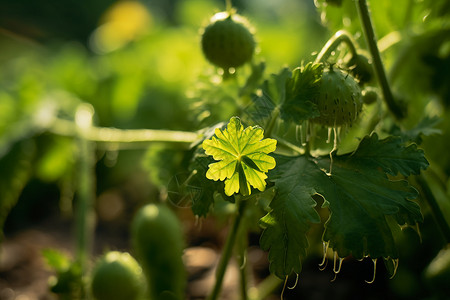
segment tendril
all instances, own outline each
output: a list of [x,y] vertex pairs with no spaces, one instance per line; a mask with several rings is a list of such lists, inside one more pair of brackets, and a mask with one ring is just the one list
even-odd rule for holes
[[[334,260],[333,266],[334,278],[330,281],[333,282],[336,280],[337,276],[338,273],[340,272],[344,258],[342,258],[338,257],[337,252],[338,251],[335,251],[333,260]],[[337,259],[339,259],[338,268],[336,271],[336,265]]]
[[372,259],[374,266],[374,271],[372,280],[370,281],[365,280],[366,283],[371,284],[375,281],[376,273],[376,269],[377,259]]
[[331,242],[327,241],[329,242],[323,242],[323,259],[321,263],[319,264],[319,268],[322,272],[325,269],[328,263],[327,255],[329,244]]
[[398,258],[396,259],[392,259],[393,265],[394,265],[394,269],[393,273],[390,278],[390,279],[394,279],[393,278],[396,274],[399,263],[399,259]]
[[291,287],[287,287],[287,288],[292,290],[293,289],[297,286],[299,277],[299,274],[296,274],[296,280],[293,286]]

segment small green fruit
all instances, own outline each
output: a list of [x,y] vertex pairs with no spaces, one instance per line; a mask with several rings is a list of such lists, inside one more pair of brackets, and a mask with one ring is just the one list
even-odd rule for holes
[[143,284],[144,282],[141,268],[134,258],[129,253],[123,252],[113,251],[107,253],[98,260],[93,270],[91,284],[92,293],[95,299],[100,300],[135,300],[142,296],[143,292]]
[[366,104],[371,104],[376,102],[378,98],[378,95],[377,90],[371,87],[366,87],[362,92],[362,99],[365,105]]
[[320,116],[310,120],[315,123],[331,127],[346,125],[350,125],[354,122],[361,111],[363,102],[362,101],[361,90],[356,80],[351,75],[343,73],[341,70],[330,67],[330,70],[324,72],[322,76],[318,96],[312,100],[317,106]]
[[204,30],[201,41],[202,49],[205,56],[211,63],[226,70],[238,67],[251,60],[254,52],[256,43],[247,23],[243,17],[237,14],[230,14],[227,12],[221,12],[216,14],[212,17],[211,22]]
[[184,247],[182,232],[183,232],[176,216],[169,208],[163,205],[148,204],[140,209],[132,220],[132,226],[131,230],[133,247],[136,252],[138,261],[140,262],[147,280],[147,285],[150,299],[154,300],[183,299],[186,282],[186,274],[182,259],[182,254]]

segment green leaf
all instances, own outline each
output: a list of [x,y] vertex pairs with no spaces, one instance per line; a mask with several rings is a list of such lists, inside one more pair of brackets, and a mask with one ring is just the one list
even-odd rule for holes
[[425,116],[416,126],[408,130],[403,130],[399,127],[397,125],[393,125],[393,126],[389,131],[391,135],[399,136],[405,141],[413,142],[417,144],[422,144],[422,136],[442,135],[442,130],[436,127],[441,123],[442,119],[436,116],[433,117]]
[[296,68],[292,72],[286,68],[282,69],[278,74],[271,74],[270,78],[263,83],[260,93],[253,98],[254,106],[250,108],[248,114],[256,121],[263,123],[262,120],[270,118],[275,109],[279,109],[281,118],[285,121],[290,122],[299,123],[304,120],[315,117],[319,115],[318,110],[311,100],[317,94],[323,70],[322,64],[309,63],[305,66]]
[[298,123],[300,121],[319,116],[319,113],[312,101],[314,97],[318,94],[323,70],[323,65],[318,63],[308,63],[306,66],[297,68],[293,70],[292,77],[287,79],[286,86],[286,98],[282,106],[281,115],[284,120],[290,120]]
[[191,172],[195,172],[192,179],[196,188],[191,191],[192,199],[192,206],[191,208],[195,216],[205,217],[209,212],[215,201],[216,195],[220,195],[226,200],[231,201],[235,198],[228,198],[225,194],[221,195],[219,191],[224,191],[224,184],[221,180],[217,182],[207,179],[206,175],[209,165],[214,162],[213,158],[205,154],[203,149],[198,149],[198,150],[194,157],[190,167]]
[[308,246],[306,235],[311,223],[316,223],[320,222],[319,216],[315,210],[316,202],[310,197],[316,193],[314,185],[318,178],[327,176],[319,169],[314,162],[305,157],[292,158],[280,156],[276,156],[277,164],[277,168],[271,172],[271,179],[274,181],[277,188],[277,193],[269,206],[273,209],[269,213],[260,220],[260,225],[264,230],[260,240],[260,245],[263,250],[270,250],[269,255],[270,271],[278,277],[283,278],[293,272],[300,273],[301,269],[301,260],[306,257],[306,250]]
[[357,149],[352,155],[352,160],[355,161],[368,168],[375,168],[380,167],[388,174],[396,176],[399,173],[406,176],[419,174],[421,169],[426,169],[429,164],[424,155],[423,150],[417,149],[417,144],[412,144],[408,146],[403,146],[403,138],[391,136],[382,140],[378,140],[378,136],[375,132],[373,135],[365,137],[360,143]]
[[269,173],[270,179],[274,181],[277,192],[270,205],[271,211],[261,219],[261,226],[265,229],[261,238],[261,247],[269,251],[270,268],[279,278],[284,278],[293,271],[297,273],[301,270],[301,259],[305,257],[308,244],[306,238],[309,224],[320,221],[314,208],[317,204],[310,196],[317,194],[324,198],[324,206],[329,208],[330,216],[325,225],[323,240],[341,257],[352,255],[357,258],[362,258],[368,255],[373,257],[396,258],[397,253],[391,228],[386,218],[394,219],[399,225],[414,225],[422,220],[420,208],[412,199],[417,198],[417,191],[405,180],[390,180],[388,174],[400,173],[404,175],[416,174],[428,165],[423,152],[414,145],[404,146],[400,139],[391,137],[381,140],[374,134],[363,139],[357,149],[352,153],[333,157],[331,174],[325,173],[330,167],[330,156],[316,158],[276,156],[277,168]]
[[47,248],[42,250],[42,255],[49,267],[58,272],[63,272],[69,269],[69,268],[71,264],[71,258],[65,253],[59,250],[51,248]]
[[[239,118],[233,116],[224,131],[216,127],[214,136],[210,139],[205,140],[202,145],[207,155],[211,155],[218,162],[210,164],[206,176],[209,179],[216,181],[225,181],[225,194],[229,196],[240,192],[244,195],[249,195],[251,192],[251,186],[261,191],[265,189],[266,184],[265,180],[267,177],[266,172],[275,167],[275,160],[267,154],[276,150],[276,140],[272,139],[264,139],[264,132],[262,128],[256,126],[252,127],[248,127],[244,130]],[[248,164],[249,159],[254,164]]]

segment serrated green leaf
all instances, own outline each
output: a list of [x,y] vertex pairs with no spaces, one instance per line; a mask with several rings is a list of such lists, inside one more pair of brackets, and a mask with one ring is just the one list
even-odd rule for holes
[[423,150],[417,148],[417,145],[413,144],[407,146],[403,146],[403,142],[401,138],[392,136],[382,140],[378,140],[378,135],[375,133],[370,136],[366,136],[360,143],[357,149],[352,155],[352,160],[357,161],[362,165],[369,168],[374,168],[381,167],[387,174],[396,175],[399,173],[406,176],[419,174],[421,169],[426,169],[429,164],[424,155]]
[[[266,172],[275,167],[275,160],[267,154],[275,151],[276,145],[276,140],[272,139],[264,139],[264,132],[262,128],[255,126],[244,129],[238,117],[232,117],[225,130],[217,128],[213,137],[204,141],[202,145],[207,155],[211,155],[218,162],[210,164],[206,176],[209,179],[216,181],[225,181],[225,194],[229,196],[240,192],[244,195],[249,195],[251,192],[251,186],[261,191],[265,189],[266,184],[265,180],[267,177]],[[251,160],[257,168],[250,167],[244,160]]]
[[298,123],[304,120],[318,116],[318,111],[315,105],[311,101],[314,96],[318,93],[318,89],[323,70],[323,64],[309,63],[305,66],[296,68],[292,72],[286,68],[282,69],[278,74],[271,74],[270,78],[263,83],[260,93],[253,98],[253,105],[247,113],[255,120],[259,122],[270,117],[275,109],[279,109],[281,117],[284,121]]
[[[224,183],[221,181],[212,181],[206,178],[206,173],[210,164],[214,162],[213,158],[205,154],[203,149],[198,149],[195,154],[192,162],[190,168],[191,172],[195,171],[192,181],[194,181],[198,187],[193,195],[192,200],[192,204],[191,208],[195,216],[205,217],[209,212],[211,208],[214,204],[215,194],[219,191],[224,191]],[[224,199],[231,201],[226,195],[222,195]]]
[[323,70],[323,65],[318,63],[308,63],[306,66],[297,68],[293,70],[292,77],[287,79],[286,84],[286,98],[282,106],[281,113],[283,119],[297,122],[318,116],[319,116],[319,113],[312,101],[314,97],[318,94]]
[[298,273],[301,268],[301,259],[306,255],[307,243],[306,236],[310,223],[320,221],[314,209],[316,202],[310,197],[316,193],[324,198],[324,206],[328,207],[331,213],[326,223],[323,238],[340,257],[351,255],[357,258],[362,258],[368,255],[373,257],[396,258],[397,253],[391,228],[388,223],[387,217],[401,225],[407,224],[414,225],[422,220],[420,208],[412,199],[417,198],[417,191],[405,180],[390,180],[387,175],[399,172],[404,175],[416,174],[427,166],[423,151],[414,146],[405,146],[396,138],[387,138],[380,141],[375,134],[362,140],[359,147],[352,153],[333,157],[332,174],[326,173],[330,166],[330,158],[326,156],[312,159],[304,156],[292,157],[276,156],[277,169],[269,173],[271,180],[275,182],[277,193],[270,204],[271,212],[261,219],[261,226],[265,229],[261,238],[261,247],[269,251],[270,268],[278,277],[283,278],[293,271]]
[[311,223],[316,223],[320,222],[319,216],[315,210],[316,203],[311,196],[316,194],[314,181],[319,177],[326,176],[313,162],[303,156],[296,159],[292,159],[288,157],[277,156],[277,168],[271,172],[271,179],[275,182],[277,189],[277,193],[269,206],[273,209],[269,213],[260,220],[260,225],[264,230],[260,240],[260,245],[263,250],[269,250],[270,271],[277,276],[282,279],[293,272],[300,273],[302,267],[301,260],[306,257],[306,250],[308,246],[306,235]]
[[425,116],[416,126],[406,131],[395,125],[388,131],[392,135],[401,137],[404,141],[413,142],[417,144],[422,144],[422,136],[441,135],[443,131],[436,126],[443,120],[436,116],[433,117]]

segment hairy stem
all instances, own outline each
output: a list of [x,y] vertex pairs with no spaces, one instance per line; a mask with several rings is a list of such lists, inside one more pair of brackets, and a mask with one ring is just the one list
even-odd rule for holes
[[[144,129],[121,129],[105,127],[98,127],[92,126],[87,128],[83,134],[84,139],[94,142],[101,143],[119,144],[142,143],[156,142],[177,143],[183,144],[187,146],[196,141],[201,135],[195,132],[179,131],[166,130]],[[64,136],[77,136],[77,128],[73,121],[61,119],[56,119],[48,129],[52,133]]]
[[433,194],[431,189],[427,182],[423,176],[417,176],[416,178],[418,183],[427,202],[431,210],[432,215],[442,234],[445,239],[447,244],[450,244],[450,227],[445,218],[442,212],[436,199]]
[[405,113],[401,107],[396,101],[394,97],[391,89],[389,85],[383,63],[382,62],[380,52],[377,45],[377,41],[374,30],[368,6],[366,0],[357,0],[357,5],[360,18],[362,24],[365,37],[369,50],[371,54],[376,76],[381,87],[386,104],[389,109],[397,119],[401,119],[405,117]]
[[341,43],[345,43],[348,47],[353,57],[357,55],[357,51],[355,47],[356,43],[350,33],[344,30],[339,30],[329,39],[320,52],[316,58],[315,63],[320,63],[327,59],[336,49]]
[[220,259],[217,267],[215,276],[216,280],[215,284],[211,293],[208,298],[208,300],[215,300],[219,298],[223,280],[228,264],[229,260],[231,257],[238,233],[242,218],[243,213],[245,208],[246,201],[242,201],[241,197],[236,197],[237,212],[234,217],[231,228],[229,233]]

